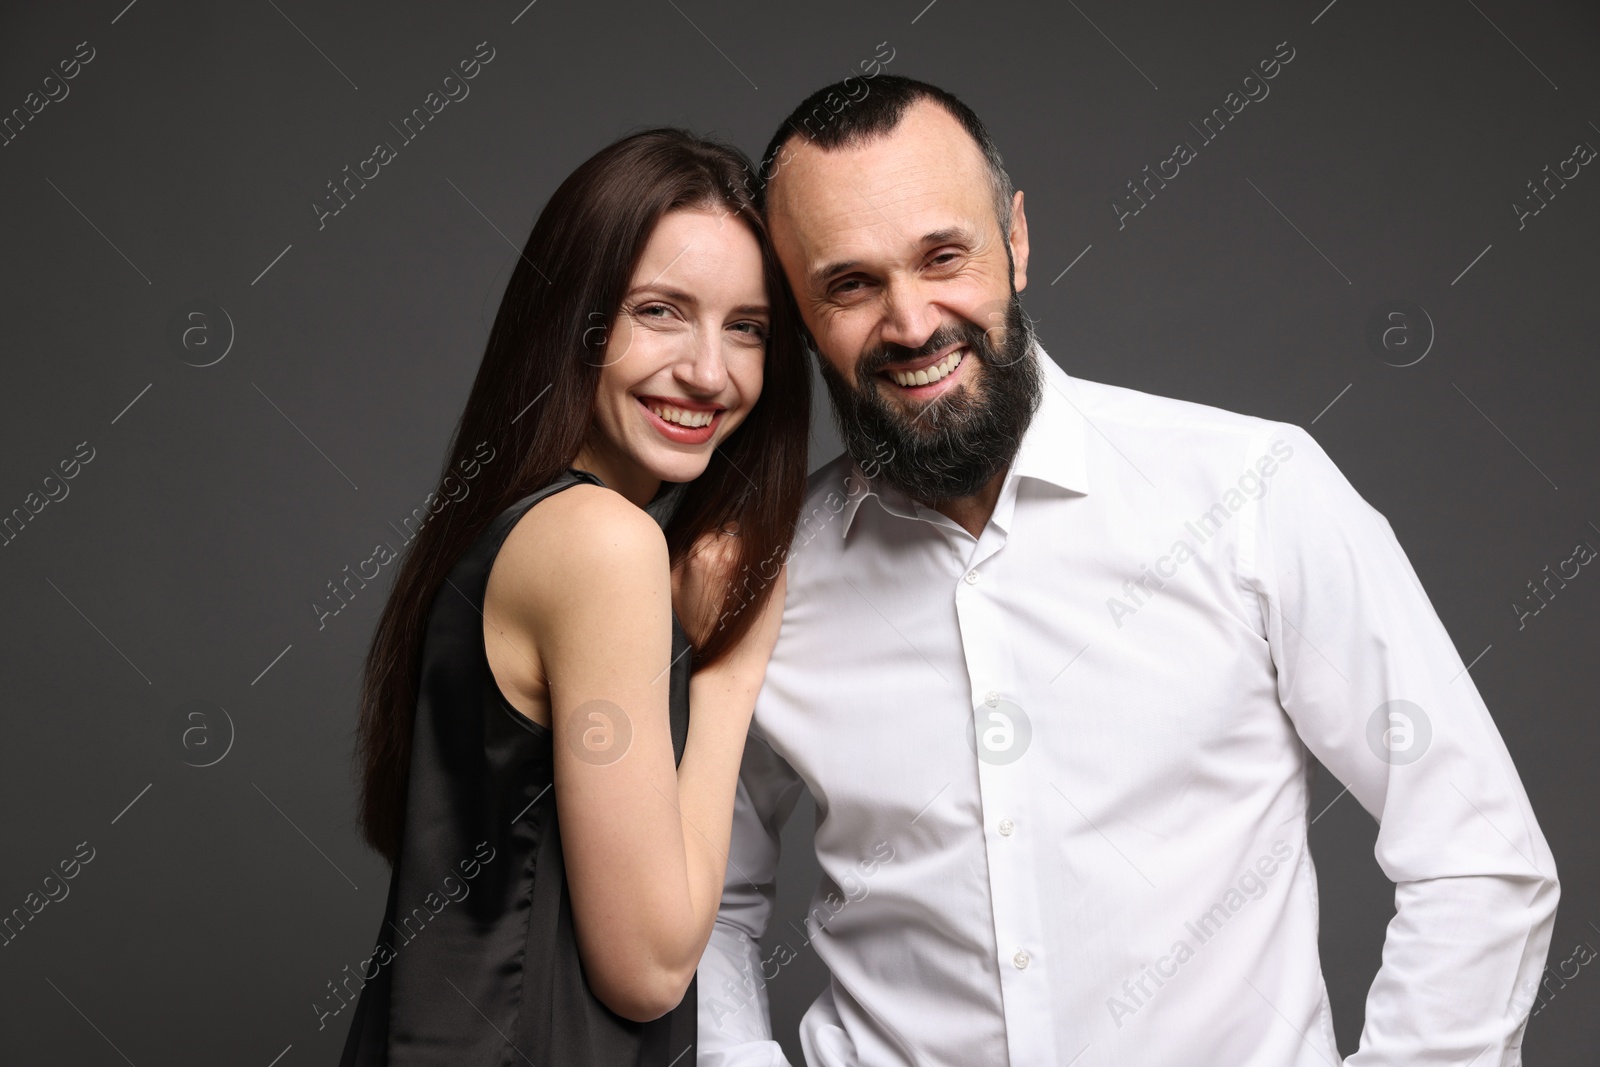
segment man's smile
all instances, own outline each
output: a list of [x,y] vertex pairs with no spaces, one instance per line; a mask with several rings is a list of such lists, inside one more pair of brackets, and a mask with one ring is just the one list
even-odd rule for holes
[[969,350],[966,345],[956,344],[948,347],[942,352],[892,365],[878,372],[878,376],[894,384],[896,392],[918,399],[933,397],[953,387],[962,376],[961,368],[966,364]]

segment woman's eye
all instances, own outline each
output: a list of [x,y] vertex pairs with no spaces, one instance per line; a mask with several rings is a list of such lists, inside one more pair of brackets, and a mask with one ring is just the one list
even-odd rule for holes
[[666,317],[672,310],[665,305],[656,304],[654,305],[646,305],[636,309],[636,314],[642,317],[655,317],[659,318]]
[[742,322],[734,324],[732,328],[741,332],[744,332],[754,337],[763,338],[766,336],[766,330],[761,324],[752,322]]

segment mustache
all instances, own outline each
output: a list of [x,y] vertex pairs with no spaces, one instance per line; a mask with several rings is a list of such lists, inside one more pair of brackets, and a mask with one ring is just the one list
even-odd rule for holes
[[952,345],[962,345],[978,356],[981,362],[991,362],[988,335],[973,323],[942,324],[922,345],[912,348],[892,343],[885,343],[862,355],[857,365],[857,376],[860,383],[867,384],[885,367],[891,364],[929,356]]

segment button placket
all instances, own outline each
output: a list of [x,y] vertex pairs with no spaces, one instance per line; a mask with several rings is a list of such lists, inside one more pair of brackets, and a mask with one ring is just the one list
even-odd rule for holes
[[[1007,1041],[1013,1063],[1058,1063],[1054,1029],[1037,1025],[1052,1012],[1048,964],[1022,948],[1044,930],[1037,835],[1016,835],[1016,821],[1006,813],[1025,809],[1033,801],[1034,783],[1026,761],[1031,732],[1023,706],[1029,698],[1018,689],[1018,665],[1014,660],[1011,630],[1018,622],[1007,608],[1008,594],[994,571],[983,581],[981,567],[995,566],[1008,538],[992,521],[954,586],[954,600],[970,691],[973,733],[968,740],[975,750],[980,818],[985,840],[996,962],[1001,966],[1002,998]],[[1011,759],[992,759],[1001,752],[1014,753]],[[982,731],[999,731],[986,739]]]

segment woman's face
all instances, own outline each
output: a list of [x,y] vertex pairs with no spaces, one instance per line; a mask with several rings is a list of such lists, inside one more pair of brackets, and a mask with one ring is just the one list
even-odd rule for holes
[[679,209],[665,214],[654,229],[606,339],[594,422],[578,463],[642,506],[663,482],[688,482],[704,472],[713,449],[742,422],[760,395],[770,314],[759,247],[748,226],[726,213],[704,209]]

